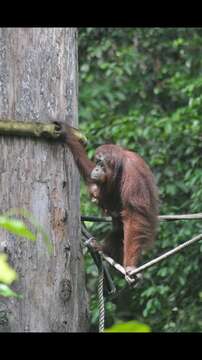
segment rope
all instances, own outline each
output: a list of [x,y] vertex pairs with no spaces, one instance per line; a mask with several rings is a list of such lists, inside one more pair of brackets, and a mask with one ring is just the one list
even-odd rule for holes
[[[202,238],[202,234],[200,234],[185,242],[152,260],[148,262],[137,268],[130,273],[130,278],[170,256],[180,251],[198,241]],[[105,268],[104,267],[105,265],[102,261],[100,267],[97,263],[99,273],[98,278],[98,297],[99,319],[99,332],[104,332],[105,311],[104,304],[104,277],[105,273],[104,272]],[[202,219],[202,212],[197,214],[177,215],[169,215],[159,216],[159,220],[163,221],[164,220],[183,220]],[[102,258],[123,275],[126,276],[125,270],[120,264],[116,263],[113,259],[108,256],[106,256],[103,252],[99,251],[99,254],[102,260]],[[80,221],[100,221],[98,222],[105,221],[111,221],[109,217],[103,218],[90,217],[86,216],[82,216]],[[90,233],[83,227],[82,227],[84,234],[83,234],[86,239],[85,244],[90,250],[92,245],[90,245],[92,237]],[[119,295],[124,289],[117,291],[112,290],[111,295],[113,297]],[[139,281],[135,281],[133,284],[128,283],[128,286],[133,288],[139,285]]]
[[[196,214],[191,214],[173,215],[159,215],[158,218],[161,221],[168,221],[185,220],[189,220],[202,219],[202,213],[194,213]],[[111,222],[112,220],[112,218],[110,216],[106,217],[86,216],[81,216],[81,221],[96,222]]]
[[[202,234],[199,234],[193,238],[183,243],[161,255],[137,268],[130,273],[130,277],[131,277],[154,265],[172,255],[173,255],[178,252],[198,241],[202,239]],[[126,274],[125,270],[121,265],[117,263],[110,257],[105,255],[103,252],[99,251],[99,253],[102,257],[102,258],[123,275],[125,276]]]
[[103,267],[101,264],[101,267],[99,271],[98,282],[98,299],[99,317],[99,333],[104,332],[104,326],[105,316],[104,299],[103,291],[104,283],[104,274]]
[[82,236],[83,236],[85,240],[83,244],[83,245],[87,247],[98,269],[98,274],[101,265],[101,263],[103,268],[104,274],[104,278],[105,290],[107,294],[107,295],[112,294],[116,292],[116,288],[114,284],[108,268],[106,263],[102,262],[102,259],[99,253],[92,248],[91,243],[91,239],[94,239],[90,233],[89,233],[84,224],[81,225],[82,232]]
[[202,234],[200,234],[185,242],[165,253],[154,259],[139,267],[134,270],[130,273],[130,276],[136,275],[136,274],[141,272],[146,269],[154,265],[168,257],[174,254],[191,245],[195,242],[200,240],[201,238],[202,240]]
[[[130,277],[131,277],[154,265],[168,257],[178,252],[198,241],[202,239],[202,234],[200,234],[185,242],[163,254],[137,268],[130,273]],[[185,220],[202,219],[202,213],[195,213],[197,214],[175,215],[167,215],[159,216],[159,220],[163,221],[164,220],[168,220],[166,221],[172,220],[176,221],[177,220]],[[111,258],[100,251],[99,252],[100,256],[113,267],[117,270],[123,275],[125,276],[126,275],[125,270],[121,265],[117,263]],[[110,218],[109,217],[105,218],[98,218],[94,217],[82,216],[81,219],[83,221],[106,221],[108,222]]]
[[[202,234],[199,234],[191,239],[179,245],[173,249],[170,250],[165,253],[146,263],[137,268],[130,273],[130,277],[132,278],[133,276],[158,263],[172,255],[173,255],[178,252],[198,241],[202,239]],[[125,269],[119,264],[115,262],[115,260],[108,256],[103,253],[104,252],[99,251],[99,255],[108,263],[124,276],[126,275]],[[113,290],[112,293],[114,292]]]

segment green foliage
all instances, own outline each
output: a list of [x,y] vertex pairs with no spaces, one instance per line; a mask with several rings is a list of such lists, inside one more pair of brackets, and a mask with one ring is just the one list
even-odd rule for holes
[[19,235],[33,241],[34,240],[36,240],[36,235],[32,233],[22,221],[15,219],[11,219],[5,216],[0,216],[0,227],[1,227],[14,234]]
[[144,324],[139,323],[135,321],[131,321],[124,323],[120,323],[112,326],[112,327],[105,330],[105,332],[134,332],[143,333],[152,331],[148,328],[150,327]]
[[[52,245],[48,236],[41,225],[35,220],[31,213],[24,209],[12,209],[0,216],[0,227],[18,236],[34,241],[36,240],[36,234],[29,230],[27,226],[24,222],[14,218],[10,218],[10,216],[14,216],[20,215],[29,220],[34,226],[36,231],[42,234],[43,239],[47,246],[48,251],[51,252],[52,250]],[[0,296],[7,297],[13,297],[22,298],[22,296],[13,291],[8,285],[11,285],[14,280],[17,280],[18,276],[14,269],[11,268],[7,261],[8,258],[6,254],[0,254]]]
[[21,299],[22,299],[22,295],[18,294],[15,292],[8,286],[4,284],[0,283],[0,296],[7,297],[15,297]]
[[[51,253],[53,249],[52,244],[50,240],[48,235],[44,229],[33,216],[30,212],[25,209],[17,208],[15,208],[11,209],[3,215],[7,217],[14,216],[21,216],[29,221],[33,226],[37,234],[41,234],[43,240],[46,245],[49,254]],[[21,223],[21,230],[19,227],[19,233],[15,232],[14,233],[21,236],[31,240],[36,240],[36,234],[30,233],[30,231],[29,231],[24,223]],[[17,228],[16,225],[18,225],[19,221],[17,220],[10,219],[10,224],[14,224],[10,226],[12,227],[13,225],[13,230],[17,232]],[[8,227],[7,230],[8,230],[12,232]]]
[[[11,285],[14,280],[17,280],[18,277],[16,271],[12,268],[10,266],[7,261],[8,257],[6,254],[0,254],[0,296],[7,297],[11,297],[22,298],[22,296],[13,291],[8,285]],[[22,221],[16,219],[8,218],[10,217],[3,215],[5,216],[0,216],[0,227],[14,234],[28,239],[33,241],[36,240],[36,235],[32,233]]]
[[6,254],[0,254],[0,283],[2,282],[10,285],[13,281],[17,279],[17,274],[9,265],[7,261],[7,257],[8,258]]
[[[89,156],[92,157],[97,146],[108,142],[117,143],[139,153],[148,163],[155,174],[160,194],[160,214],[175,214],[201,212],[202,190],[202,120],[202,28],[80,28],[79,33],[80,102],[80,126],[90,142]],[[143,285],[133,291],[127,291],[117,299],[109,302],[110,306],[107,310],[108,327],[120,319],[124,321],[135,320],[149,324],[153,331],[202,331],[201,294],[202,290],[201,283],[202,269],[201,265],[202,243],[199,242],[145,272]],[[179,221],[160,224],[155,247],[145,254],[142,261],[145,262],[198,234],[202,229],[202,222],[196,221]],[[89,202],[86,192],[82,185],[81,208],[83,214],[100,214],[99,210]],[[90,229],[97,238],[102,240],[111,227],[105,224],[90,224]],[[88,272],[89,290],[95,305],[95,278],[91,275],[92,263],[88,258],[86,265]],[[118,288],[122,288],[124,280],[114,273],[114,278]],[[96,305],[92,309],[92,325],[96,320]]]

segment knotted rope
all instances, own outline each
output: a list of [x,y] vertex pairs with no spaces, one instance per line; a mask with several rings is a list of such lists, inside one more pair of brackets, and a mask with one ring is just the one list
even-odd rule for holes
[[99,270],[98,283],[98,299],[99,317],[99,333],[104,332],[105,311],[104,304],[104,297],[103,293],[104,287],[104,274],[103,267],[102,264]]

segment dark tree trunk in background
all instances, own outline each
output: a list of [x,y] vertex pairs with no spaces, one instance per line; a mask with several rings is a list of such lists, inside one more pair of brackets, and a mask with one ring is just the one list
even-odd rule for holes
[[[0,212],[14,208],[24,208],[30,211],[38,221],[46,230],[53,245],[53,253],[49,255],[43,239],[39,235],[35,243],[12,235],[5,231],[0,230],[0,251],[7,251],[11,265],[15,268],[19,275],[19,279],[12,288],[23,295],[23,300],[0,298],[0,331],[23,332],[75,332],[88,330],[88,318],[83,259],[80,243],[79,176],[71,154],[64,145],[38,140],[23,138],[0,136]],[[47,122],[51,120],[64,121],[77,127],[77,34],[76,29],[66,28],[0,28],[0,119],[14,119],[18,121],[38,121]]]

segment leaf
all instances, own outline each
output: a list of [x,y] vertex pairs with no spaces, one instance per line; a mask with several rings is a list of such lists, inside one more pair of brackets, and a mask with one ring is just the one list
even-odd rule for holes
[[0,216],[0,227],[1,227],[12,233],[16,234],[16,235],[24,237],[30,240],[36,240],[36,235],[33,234],[22,221],[15,219],[11,219],[8,217],[4,216]]
[[13,281],[17,279],[17,274],[14,269],[13,270],[7,262],[7,260],[8,256],[5,254],[0,254],[0,282],[2,282],[10,285]]
[[[41,234],[46,245],[49,253],[51,253],[53,249],[53,247],[48,235],[45,231],[44,229],[33,216],[30,212],[24,209],[20,208],[14,208],[5,213],[6,216],[20,215],[24,217],[29,220],[31,224],[35,227],[37,232]],[[33,240],[37,239],[36,238],[36,235],[35,237]],[[34,236],[33,233],[32,235]]]
[[165,267],[164,267],[160,269],[157,274],[162,277],[163,277],[167,276],[168,272],[168,269]]
[[20,298],[21,300],[22,296],[23,295],[18,294],[11,289],[6,285],[4,284],[0,284],[0,296],[7,297],[13,297]]
[[137,321],[130,321],[126,323],[122,323],[114,325],[110,328],[106,329],[105,332],[141,332],[139,333],[151,332],[151,330],[149,326],[141,323],[135,322]]

